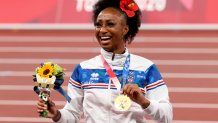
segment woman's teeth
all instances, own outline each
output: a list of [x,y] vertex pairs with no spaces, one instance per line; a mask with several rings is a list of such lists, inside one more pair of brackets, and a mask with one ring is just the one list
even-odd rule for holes
[[112,37],[101,37],[101,40],[108,40]]

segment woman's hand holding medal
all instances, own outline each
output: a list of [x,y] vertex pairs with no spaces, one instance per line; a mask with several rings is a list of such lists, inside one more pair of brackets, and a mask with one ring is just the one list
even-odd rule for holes
[[[123,82],[123,89],[122,94],[120,94],[115,98],[114,103],[115,106],[118,110],[123,111],[127,111],[131,106],[131,100],[137,103],[142,106],[143,109],[148,107],[150,105],[150,101],[146,99],[140,89],[137,84],[127,84],[127,80],[129,68],[130,60],[130,55],[129,53],[124,64],[122,79],[123,78],[122,84]],[[113,83],[116,87],[119,92],[121,89],[121,85],[119,81],[114,73],[112,69],[102,55],[101,59],[104,66]]]
[[142,106],[143,109],[147,108],[150,104],[150,101],[147,99],[145,97],[141,91],[141,90],[138,86],[137,84],[126,84],[123,88],[122,94],[123,93],[125,95],[126,95],[133,101],[137,103]]

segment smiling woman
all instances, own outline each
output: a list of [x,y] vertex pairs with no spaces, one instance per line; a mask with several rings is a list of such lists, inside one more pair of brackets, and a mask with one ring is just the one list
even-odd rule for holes
[[141,24],[140,18],[141,14],[139,7],[133,0],[100,0],[94,5],[93,16],[93,20],[95,27],[95,35],[101,48],[100,54],[92,59],[86,60],[78,64],[73,71],[69,81],[68,89],[68,93],[72,101],[67,103],[63,109],[58,110],[52,100],[48,99],[48,107],[46,107],[43,100],[39,100],[37,105],[38,113],[40,113],[47,109],[48,111],[48,117],[53,119],[53,121],[60,123],[79,122],[80,114],[84,113],[86,123],[100,123],[104,122],[119,123],[122,121],[125,123],[142,123],[146,122],[145,116],[149,116],[154,120],[161,123],[172,123],[172,107],[169,101],[168,90],[166,85],[161,75],[156,66],[152,61],[137,55],[132,54],[128,51],[127,44],[130,44],[133,40],[137,33]]
[[128,31],[129,29],[128,25],[126,24],[126,20],[124,15],[119,12],[115,9],[111,7],[109,8],[107,8],[102,11],[99,14],[95,23],[95,27],[96,37],[101,47],[106,50],[106,51],[115,53],[120,54],[125,50],[125,46],[124,37]]
[[[128,28],[128,31],[126,33],[123,38],[125,42],[131,43],[133,40],[133,39],[137,33],[141,24],[141,12],[138,7],[130,7],[129,9],[129,6],[133,6],[131,5],[137,6],[136,2],[134,5],[131,1],[132,0],[127,0],[127,4],[126,2],[125,4],[126,0],[121,0],[121,2],[120,3],[115,1],[107,1],[107,0],[103,2],[97,2],[99,3],[95,5],[93,12],[93,16],[92,18],[95,25],[96,25],[97,19],[99,15],[102,11],[104,8],[105,10],[104,6],[111,7],[117,10],[116,14],[120,13],[121,15],[117,16],[119,17],[119,16],[123,17],[121,21],[124,21],[121,23],[127,24],[125,25],[130,26],[131,24],[131,28]],[[130,15],[131,17],[128,16],[129,13],[131,13],[134,12],[134,16]],[[106,6],[105,4],[106,2]],[[121,31],[120,29],[119,31]],[[114,7],[115,6],[117,7]],[[136,10],[137,9],[139,10]]]

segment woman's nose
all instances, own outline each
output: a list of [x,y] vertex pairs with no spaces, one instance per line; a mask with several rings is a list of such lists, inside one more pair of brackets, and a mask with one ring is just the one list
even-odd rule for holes
[[100,29],[100,32],[104,33],[107,32],[107,28],[104,26],[103,25]]

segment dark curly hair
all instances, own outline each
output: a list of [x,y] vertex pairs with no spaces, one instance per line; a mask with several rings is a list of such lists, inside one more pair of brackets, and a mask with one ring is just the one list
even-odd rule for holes
[[133,40],[138,31],[140,26],[141,26],[141,12],[139,8],[136,12],[135,10],[135,16],[133,17],[128,17],[125,12],[123,12],[120,8],[120,0],[98,0],[96,4],[94,5],[93,10],[93,14],[92,19],[94,23],[95,23],[100,12],[106,8],[111,7],[112,7],[118,10],[125,15],[127,22],[128,27],[129,25],[129,30],[127,34],[124,37],[125,42],[128,42],[129,45]]

